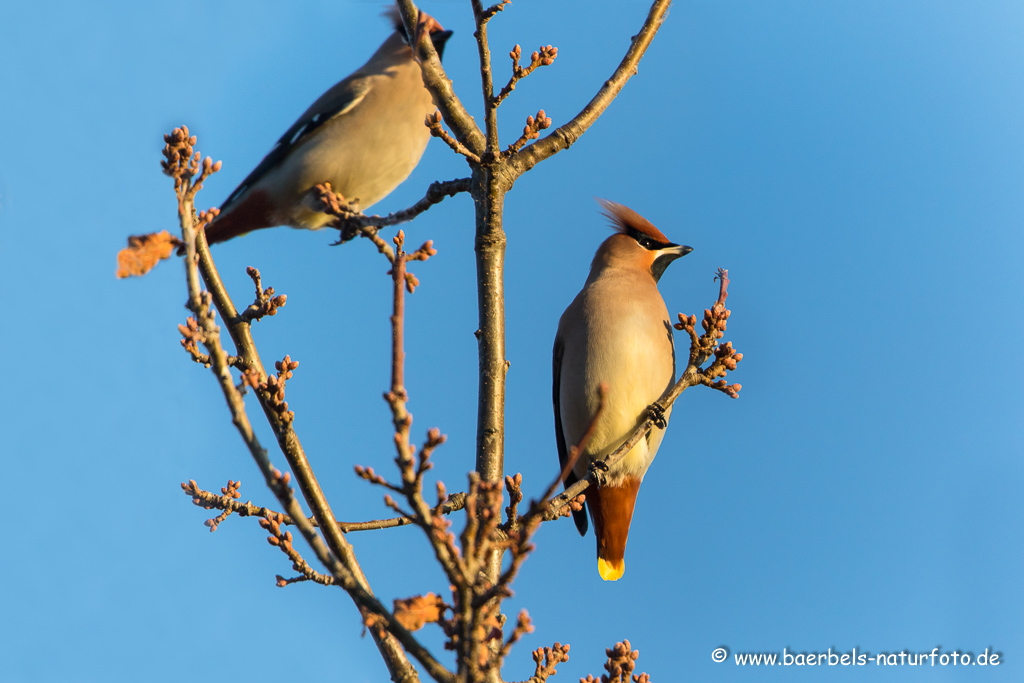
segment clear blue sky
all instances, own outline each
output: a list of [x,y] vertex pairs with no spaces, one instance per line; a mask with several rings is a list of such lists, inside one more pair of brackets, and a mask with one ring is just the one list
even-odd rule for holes
[[[573,644],[558,681],[600,672],[604,648],[626,636],[641,652],[640,667],[657,681],[1022,680],[1024,656],[1024,418],[1022,344],[1024,176],[1024,5],[1018,2],[678,2],[623,96],[578,144],[523,177],[507,197],[508,410],[507,471],[523,473],[528,493],[539,493],[555,473],[549,353],[558,317],[583,283],[593,252],[607,233],[593,196],[625,202],[695,252],[670,267],[660,286],[670,311],[698,312],[714,300],[714,268],[728,267],[732,280],[730,339],[746,355],[733,379],[745,385],[739,400],[696,389],[684,394],[639,498],[623,581],[603,584],[596,573],[593,536],[581,540],[570,522],[546,525],[508,608],[528,607],[537,627],[505,670],[511,680],[532,673],[529,650],[557,641]],[[241,478],[243,498],[270,504],[209,372],[190,362],[178,343],[185,291],[180,262],[166,262],[144,279],[115,281],[115,254],[128,236],[177,226],[171,182],[158,171],[161,134],[184,122],[223,168],[200,196],[201,207],[218,205],[314,97],[362,63],[388,33],[379,2],[184,3],[3,3],[0,31],[0,260],[5,368],[0,402],[8,520],[0,560],[0,648],[4,681],[174,681],[198,671],[248,680],[386,681],[386,672],[343,592],[311,586],[274,587],[290,567],[252,520],[231,519],[212,535],[177,484],[192,477],[207,489]],[[364,242],[329,248],[334,235],[281,228],[219,245],[214,253],[237,302],[252,297],[244,266],[256,265],[289,305],[254,328],[265,361],[290,355],[302,363],[287,388],[298,431],[340,519],[384,517],[381,495],[351,475],[357,462],[388,472],[392,453],[386,404],[389,284],[384,261]],[[476,321],[471,201],[460,195],[405,228],[414,242],[433,238],[440,254],[415,269],[424,284],[409,301],[408,382],[417,435],[435,425],[448,435],[436,472],[451,490],[462,490],[475,441]],[[526,116],[543,107],[557,126],[576,113],[609,75],[647,13],[644,2],[552,3],[520,0],[494,19],[490,29],[499,83],[508,75],[507,50],[555,44],[559,59],[522,83],[500,112],[505,142],[517,137]],[[742,652],[997,650],[1006,662],[997,667],[777,667],[755,671],[710,660],[719,645]],[[351,536],[375,591],[384,601],[446,587],[414,529]],[[422,6],[455,32],[444,59],[457,91],[479,120],[480,92],[468,2],[424,2]],[[420,197],[431,180],[465,176],[466,166],[435,140],[411,179],[373,210],[401,209]],[[425,636],[441,657],[439,636]]]

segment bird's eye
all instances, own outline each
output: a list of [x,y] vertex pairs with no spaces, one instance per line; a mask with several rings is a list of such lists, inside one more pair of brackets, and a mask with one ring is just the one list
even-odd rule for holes
[[638,241],[641,246],[646,249],[650,250],[655,246],[654,242],[651,238],[645,237],[641,237]]

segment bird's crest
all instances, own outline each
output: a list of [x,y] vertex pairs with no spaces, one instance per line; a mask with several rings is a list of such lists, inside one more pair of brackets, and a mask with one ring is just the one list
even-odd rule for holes
[[383,16],[390,22],[394,30],[400,33],[404,33],[405,32],[403,20],[398,7],[396,5],[392,5],[383,12]]
[[[395,31],[406,37],[406,41],[409,42],[406,35],[404,23],[399,9],[396,5],[392,5],[385,10],[383,14],[392,25]],[[444,30],[438,21],[431,16],[420,10],[419,15],[419,21],[421,26],[417,31],[426,31],[431,34]]]
[[604,211],[604,215],[610,219],[613,228],[619,232],[626,234],[633,230],[643,234],[661,243],[670,244],[669,239],[649,221],[630,208],[615,202],[597,198]]

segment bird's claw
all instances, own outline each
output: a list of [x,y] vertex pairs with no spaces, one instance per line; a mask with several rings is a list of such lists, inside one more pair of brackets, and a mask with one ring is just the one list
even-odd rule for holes
[[667,426],[667,421],[665,417],[665,409],[658,403],[653,403],[648,408],[648,416],[653,422],[655,427],[659,429],[665,429]]
[[589,468],[589,472],[593,477],[595,484],[600,487],[605,485],[606,481],[606,475],[609,469],[607,462],[603,460],[597,460],[590,463]]

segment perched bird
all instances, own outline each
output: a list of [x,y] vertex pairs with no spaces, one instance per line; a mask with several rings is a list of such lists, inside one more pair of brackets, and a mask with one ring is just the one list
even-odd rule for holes
[[[651,223],[630,208],[599,199],[616,232],[602,243],[594,258],[586,284],[561,317],[554,344],[553,361],[553,396],[556,438],[561,468],[565,469],[571,447],[578,444],[598,412],[600,384],[608,386],[604,409],[594,425],[593,434],[565,479],[566,488],[587,475],[591,463],[612,452],[625,441],[641,419],[646,409],[676,380],[672,325],[657,284],[669,263],[693,250],[673,243]],[[662,441],[665,424],[654,428],[607,472],[605,486],[587,488],[585,509],[574,512],[574,520],[581,535],[587,533],[587,508],[593,522],[597,543],[598,570],[603,580],[617,580],[624,573],[624,552],[639,486]]]
[[[226,199],[216,220],[205,231],[209,243],[220,242],[260,228],[282,225],[318,230],[330,221],[309,191],[317,184],[329,181],[333,190],[364,210],[384,197],[408,177],[421,158],[431,134],[424,120],[437,109],[423,81],[421,71],[396,7],[387,12],[395,29],[366,64],[328,90],[303,113],[258,165]],[[418,31],[427,31],[439,57],[452,32],[444,30],[436,20],[421,12]]]

